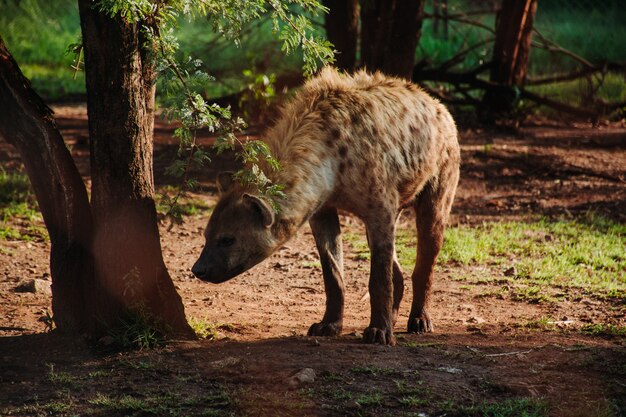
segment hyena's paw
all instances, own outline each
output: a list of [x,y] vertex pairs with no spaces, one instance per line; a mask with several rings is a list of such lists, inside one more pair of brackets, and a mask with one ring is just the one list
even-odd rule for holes
[[308,332],[308,336],[337,336],[341,334],[342,328],[342,322],[328,322],[330,323],[323,322],[318,322],[320,323],[315,323],[309,328]]
[[415,315],[411,314],[408,321],[408,333],[423,333],[432,332],[433,328],[432,323],[429,316],[426,312],[419,315]]
[[393,346],[396,344],[396,340],[391,329],[384,329],[373,327],[367,327],[364,331],[363,335],[363,339],[365,343],[376,344],[389,345]]

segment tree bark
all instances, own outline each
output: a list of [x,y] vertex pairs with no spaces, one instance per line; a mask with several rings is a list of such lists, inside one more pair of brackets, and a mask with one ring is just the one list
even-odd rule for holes
[[192,337],[193,333],[186,321],[182,301],[176,291],[163,261],[157,224],[152,167],[155,78],[154,67],[141,29],[145,22],[129,23],[119,17],[110,17],[94,9],[94,1],[78,0],[85,57],[92,177],[92,210],[94,218],[94,234],[93,245],[96,274],[102,288],[91,301],[100,315],[99,320],[107,326],[114,325],[129,312],[137,309],[164,324],[173,334]]
[[501,9],[498,15],[496,25],[496,35],[493,52],[493,63],[490,77],[491,81],[508,86],[522,86],[526,76],[532,37],[533,22],[537,7],[537,0],[503,0]]
[[526,77],[528,61],[531,47],[533,23],[537,7],[537,0],[503,0],[501,9],[496,19],[496,36],[494,44],[490,77],[492,82],[502,86],[503,92],[487,91],[483,98],[483,105],[486,111],[506,112],[511,110],[519,97],[515,88],[523,86]]
[[387,74],[409,79],[411,78],[415,61],[415,51],[418,43],[421,30],[424,12],[425,0],[375,0],[364,2],[361,9],[361,19],[362,23],[361,36],[361,44],[362,64],[369,70],[379,70]]
[[355,68],[357,48],[359,15],[358,8],[358,0],[325,0],[324,5],[329,8],[329,12],[325,17],[325,27],[328,39],[334,46],[338,53],[335,55],[336,59],[336,66],[340,69],[347,71],[351,71]]
[[89,246],[92,230],[92,218],[86,188],[53,118],[52,112],[33,90],[0,38],[0,117],[0,136],[17,148],[37,198],[51,241],[50,265],[52,284],[52,303],[53,317],[58,330],[68,332],[83,330],[88,321],[85,311],[84,291],[93,285],[93,264]]

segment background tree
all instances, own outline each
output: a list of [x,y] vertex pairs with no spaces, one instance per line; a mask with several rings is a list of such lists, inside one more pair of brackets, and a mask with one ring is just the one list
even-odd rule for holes
[[35,193],[49,234],[51,243],[50,266],[52,283],[54,319],[59,329],[74,330],[83,328],[86,323],[84,290],[94,286],[90,242],[92,234],[92,218],[86,188],[55,124],[52,112],[31,88],[29,81],[25,78],[0,37],[0,109],[0,137],[15,146],[21,156]]
[[79,0],[79,6],[84,52],[90,141],[92,192],[91,203],[94,221],[93,249],[95,270],[101,289],[92,296],[101,321],[109,325],[125,315],[128,307],[142,309],[166,323],[175,334],[190,334],[181,299],[176,292],[162,258],[154,196],[152,148],[156,75],[153,48],[142,27],[157,24],[144,21],[130,21],[119,15],[111,17],[95,7],[92,0]]
[[518,97],[516,87],[522,87],[526,78],[527,69],[531,46],[534,17],[537,9],[537,0],[503,0],[501,8],[497,16],[490,74],[490,81],[500,87],[487,90],[483,98],[483,103],[487,108],[500,110],[505,109],[510,109]]
[[340,69],[347,71],[353,71],[356,65],[359,22],[359,0],[325,0],[324,4],[329,10],[325,18],[325,26],[327,38],[333,45],[335,49],[339,52],[336,56],[336,66]]
[[369,70],[379,70],[384,73],[410,79],[415,65],[415,53],[419,38],[423,20],[425,0],[367,0],[361,4],[361,64]]

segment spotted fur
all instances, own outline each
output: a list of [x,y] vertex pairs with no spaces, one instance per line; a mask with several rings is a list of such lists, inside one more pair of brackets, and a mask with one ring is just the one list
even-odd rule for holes
[[[370,283],[371,321],[363,336],[367,342],[394,344],[393,329],[404,287],[402,273],[396,259],[394,241],[396,219],[403,208],[415,207],[419,240],[416,266],[412,276],[414,297],[408,327],[409,331],[419,332],[433,330],[427,309],[434,263],[443,241],[443,229],[448,217],[458,180],[460,156],[455,123],[446,108],[415,85],[403,80],[362,71],[350,76],[326,67],[316,78],[309,81],[283,109],[277,122],[265,135],[265,140],[283,168],[270,179],[285,186],[286,197],[265,236],[265,252],[267,256],[288,239],[308,220],[311,224],[322,263],[327,296],[327,309],[322,321],[311,326],[309,335],[335,335],[341,331],[343,320],[343,263],[337,209],[348,211],[362,219],[366,226],[372,257]],[[207,228],[207,247],[211,244],[209,236],[212,228],[216,236],[235,225],[219,224],[212,219]],[[236,185],[222,198],[239,201],[246,191]]]

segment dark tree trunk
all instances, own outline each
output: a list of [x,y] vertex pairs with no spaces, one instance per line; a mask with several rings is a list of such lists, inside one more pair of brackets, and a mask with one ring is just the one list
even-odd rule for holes
[[325,27],[328,39],[334,46],[338,53],[336,56],[336,66],[341,70],[351,71],[355,68],[357,48],[359,15],[358,10],[358,0],[325,0],[324,5],[329,8],[329,12],[325,17]]
[[157,224],[152,167],[155,73],[141,28],[146,22],[131,24],[118,17],[112,18],[92,8],[95,2],[88,0],[78,0],[85,57],[92,177],[92,210],[94,218],[94,236],[93,245],[96,273],[103,290],[96,293],[93,302],[104,324],[113,325],[130,310],[139,309],[167,325],[173,334],[188,336],[194,334],[186,322],[182,300],[176,291],[163,261]]
[[537,7],[537,0],[503,0],[501,10],[498,15],[496,26],[496,35],[493,52],[493,61],[490,79],[494,82],[505,85],[516,86],[522,86],[526,77],[527,67],[530,51],[532,36],[533,22]]
[[527,74],[527,68],[531,46],[533,23],[537,7],[537,0],[503,0],[501,9],[496,19],[496,35],[493,52],[490,80],[502,87],[498,90],[488,91],[483,98],[485,109],[498,112],[511,110],[517,99],[516,89],[514,87],[523,85]]
[[361,44],[362,64],[369,70],[379,70],[387,74],[410,79],[412,74],[415,61],[415,51],[418,43],[423,20],[425,0],[375,0],[363,2],[361,10]]
[[89,247],[92,231],[92,220],[86,188],[70,154],[54,122],[52,112],[32,89],[0,38],[0,136],[17,148],[35,192],[51,241],[50,265],[52,282],[52,306],[54,320],[59,331],[75,331],[84,329],[88,321],[85,311],[84,289],[93,286],[93,265]]

